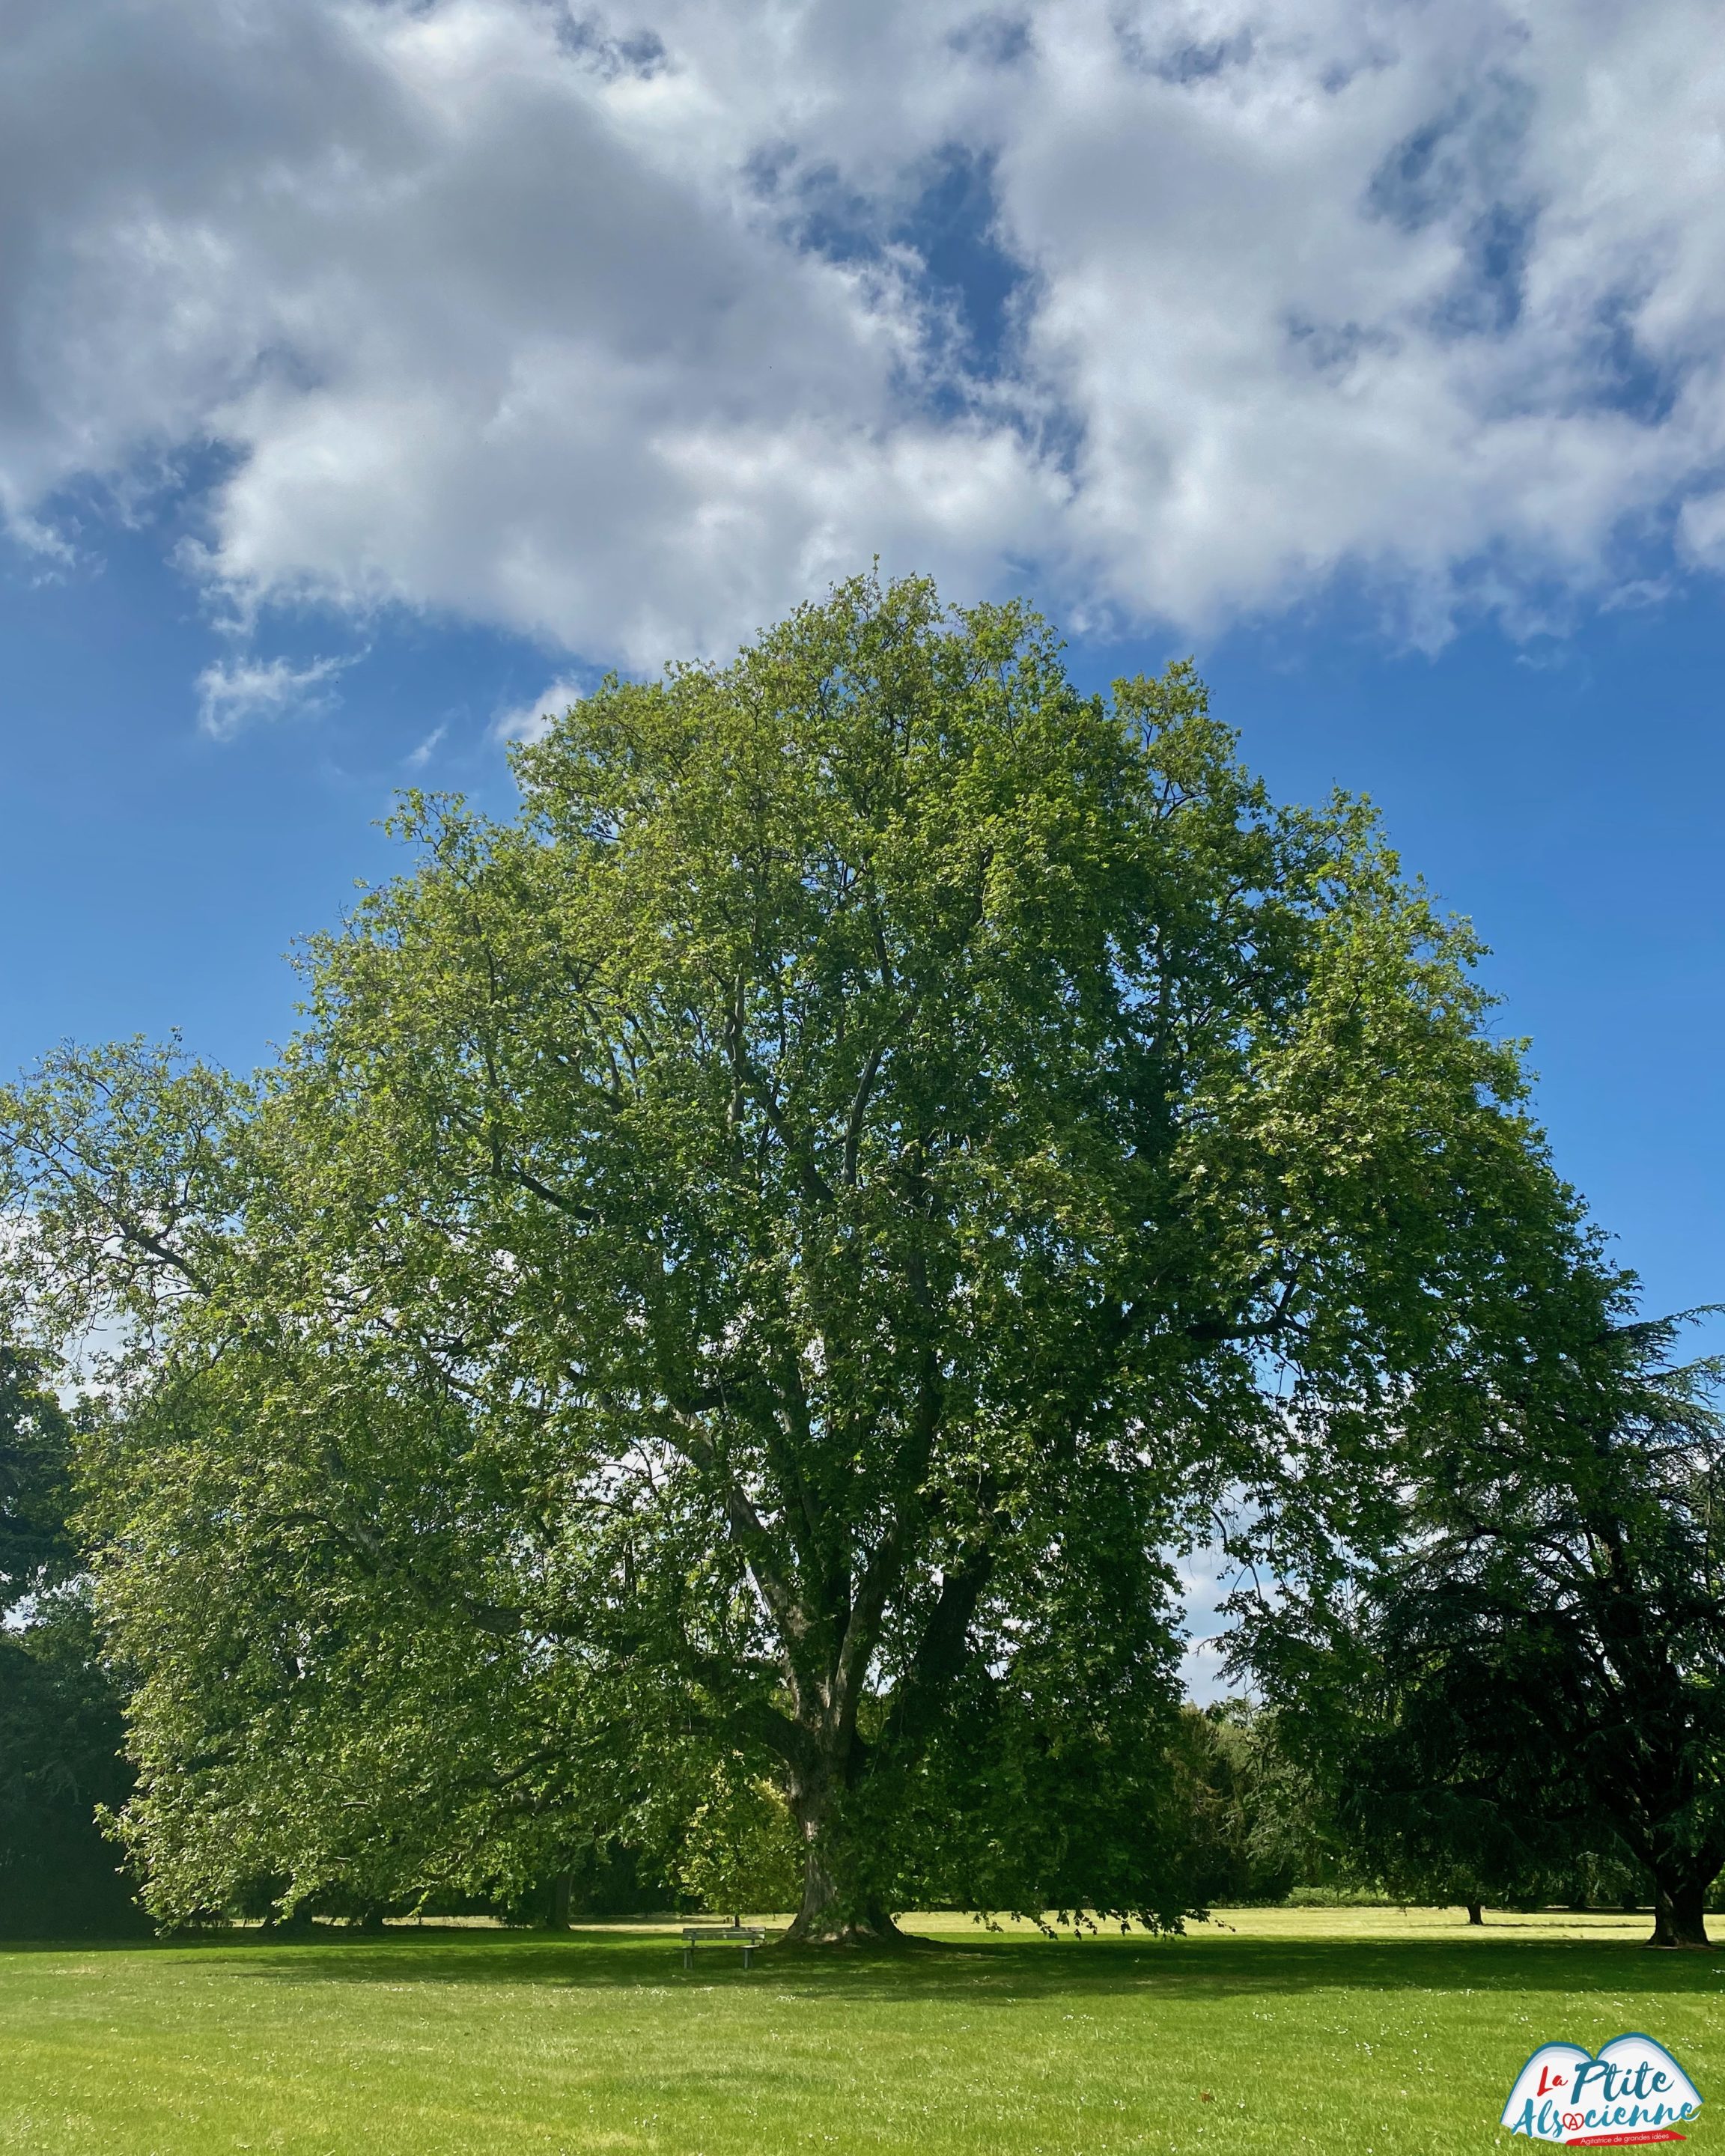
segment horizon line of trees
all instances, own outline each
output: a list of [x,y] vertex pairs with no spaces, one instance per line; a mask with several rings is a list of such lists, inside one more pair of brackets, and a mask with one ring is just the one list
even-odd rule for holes
[[[801,1942],[891,1940],[907,1906],[1081,1912],[1168,1929],[1305,1821],[1302,1862],[1465,1903],[1645,1884],[1661,1944],[1698,1944],[1725,1853],[1718,1369],[1674,1362],[1677,1322],[1647,1321],[1532,1119],[1519,1045],[1494,1036],[1474,936],[1405,876],[1365,802],[1285,807],[1244,768],[1190,665],[1081,694],[1047,626],[1019,605],[948,609],[927,581],[858,579],[764,633],[732,664],[603,685],[515,756],[521,814],[489,821],[458,799],[407,796],[396,825],[413,865],[305,950],[302,1030],[249,1082],[146,1042],[58,1050],[0,1097],[0,1312],[15,1340],[1,1776],[21,1817],[49,1784],[105,1806],[154,1921],[397,1908],[429,1893],[506,1908],[618,1862],[723,1906],[751,1866],[778,1866]],[[1264,1713],[1194,1717],[1180,1707],[1175,1553],[1218,1532],[1241,1568],[1232,1666]],[[48,1778],[20,1763],[56,1699],[80,1732]],[[105,1342],[69,1414],[43,1388],[75,1341]],[[56,1445],[60,1540],[30,1523]]]

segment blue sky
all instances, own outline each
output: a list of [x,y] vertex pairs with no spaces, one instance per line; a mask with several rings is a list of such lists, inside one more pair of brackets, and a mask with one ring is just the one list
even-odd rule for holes
[[1027,593],[1063,626],[1086,684],[1194,651],[1249,757],[1286,797],[1369,792],[1409,864],[1486,936],[1505,1030],[1528,1034],[1556,1152],[1663,1310],[1721,1296],[1721,684],[1725,681],[1725,49],[1712,0],[649,0],[583,8],[553,0],[19,0],[0,73],[0,892],[9,922],[0,1067],[26,1062],[59,1037],[165,1033],[243,1067],[293,1024],[287,947],[393,865],[376,820],[415,781],[509,805],[502,736],[602,669],[715,653],[867,561],[934,572],[954,598]]
[[[1708,581],[1648,603],[1584,610],[1563,635],[1517,640],[1487,622],[1425,654],[1387,644],[1369,613],[1334,598],[1275,624],[1196,636],[1075,637],[1070,662],[1086,686],[1194,649],[1249,760],[1284,798],[1314,799],[1336,784],[1372,795],[1408,865],[1486,936],[1503,1031],[1527,1035],[1557,1155],[1665,1309],[1724,1296],[1725,915],[1719,892],[1725,811],[1725,608]],[[295,707],[222,739],[199,730],[197,679],[225,648],[154,527],[94,531],[83,566],[49,578],[14,549],[0,588],[0,642],[6,655],[7,845],[0,854],[0,902],[13,927],[0,1017],[0,1064],[14,1068],[57,1040],[179,1029],[200,1052],[249,1068],[293,1027],[293,939],[338,919],[358,879],[379,880],[399,863],[378,822],[403,785],[461,789],[501,814],[513,799],[498,718],[535,705],[551,671],[578,681],[580,668],[515,634],[396,611],[354,626],[318,614],[272,624],[274,656],[335,648],[346,664]]]

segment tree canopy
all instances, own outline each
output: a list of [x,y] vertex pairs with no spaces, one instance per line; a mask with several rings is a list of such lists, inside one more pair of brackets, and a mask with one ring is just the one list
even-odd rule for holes
[[1516,1050],[1489,1035],[1471,937],[1406,882],[1363,803],[1281,808],[1244,771],[1189,667],[1081,695],[1045,625],[1019,607],[945,610],[927,583],[858,581],[766,633],[732,663],[605,684],[516,755],[521,814],[500,824],[454,801],[410,798],[397,823],[417,861],[308,952],[305,1028],[249,1086],[141,1045],[60,1055],[4,1101],[9,1178],[45,1323],[125,1312],[132,1332],[85,1458],[100,1528],[103,1605],[136,1684],[130,1833],[159,1913],[184,1916],[266,1881],[280,1902],[549,1875],[623,1827],[675,1861],[690,1820],[769,1799],[788,1815],[801,1873],[800,1937],[882,1935],[912,1897],[994,1908],[1093,1907],[1167,1924],[1193,1902],[1165,1833],[1179,1627],[1170,1557],[1245,1486],[1293,1533],[1317,1515],[1363,1536],[1387,1496],[1350,1463],[1465,1337],[1513,1325],[1532,1278],[1568,1264],[1581,1231],[1527,1116]]
[[37,1368],[13,1347],[0,1342],[0,1935],[31,1936],[136,1924],[137,1914],[119,1873],[120,1854],[97,1828],[96,1808],[123,1803],[131,1779],[121,1755],[121,1700],[101,1663],[82,1571],[82,1554],[71,1527],[71,1424]]
[[1471,1881],[1472,1893],[1548,1886],[1586,1866],[1652,1882],[1657,1944],[1705,1945],[1705,1900],[1725,1861],[1725,1435],[1713,1398],[1717,1365],[1671,1366],[1676,1322],[1639,1322],[1625,1315],[1625,1284],[1586,1265],[1546,1291],[1518,1340],[1476,1339],[1421,1389],[1378,1469],[1405,1507],[1401,1530],[1389,1544],[1305,1580],[1251,1613],[1242,1645],[1313,1754],[1344,1764],[1343,1808],[1390,1876]]

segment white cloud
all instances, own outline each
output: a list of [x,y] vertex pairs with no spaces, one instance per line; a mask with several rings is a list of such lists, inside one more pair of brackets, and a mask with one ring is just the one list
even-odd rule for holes
[[230,662],[217,662],[206,668],[197,680],[200,730],[215,739],[228,739],[249,723],[318,707],[325,700],[319,690],[350,661],[326,658],[297,669],[284,658],[266,661],[246,658]]
[[1697,562],[1717,568],[1725,567],[1725,490],[1692,498],[1685,503],[1679,521],[1680,540],[1686,555]]
[[[1715,563],[1725,431],[1725,53],[1713,0],[1042,0],[989,10],[972,0],[634,0],[608,18],[536,0],[8,0],[0,134],[0,513],[39,535],[56,487],[91,473],[116,480],[213,446],[206,572],[233,596],[430,606],[513,627],[588,659],[639,665],[725,645],[874,552],[974,593],[1039,578],[1070,613],[1204,624],[1297,602],[1343,571],[1376,584],[1414,634],[1440,636],[1458,603],[1528,611],[1556,591],[1608,592],[1675,531],[1688,560]],[[988,177],[997,250],[1019,271],[999,366],[965,349],[915,198],[955,158]]]
[[1178,1561],[1175,1568],[1182,1605],[1181,1620],[1187,1643],[1179,1666],[1180,1681],[1185,1696],[1201,1704],[1230,1696],[1244,1688],[1240,1681],[1230,1679],[1225,1666],[1228,1635],[1235,1630],[1235,1621],[1219,1606],[1239,1584],[1239,1566],[1228,1559],[1219,1543],[1204,1545]]
[[582,701],[588,690],[573,680],[560,679],[547,687],[538,697],[498,713],[492,731],[495,740],[534,742],[542,738],[552,722],[572,706]]
[[437,726],[410,751],[404,760],[407,768],[415,772],[423,771],[447,734],[447,722]]

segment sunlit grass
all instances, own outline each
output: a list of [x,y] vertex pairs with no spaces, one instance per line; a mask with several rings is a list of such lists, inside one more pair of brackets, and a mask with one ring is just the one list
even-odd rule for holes
[[[335,1934],[301,1945],[244,1938],[194,1946],[0,1951],[0,2148],[44,2156],[200,2156],[214,2150],[289,2151],[295,2156],[556,2156],[556,2151],[632,2150],[725,2156],[743,2150],[1060,2152],[1344,2149],[1373,2156],[1488,2148],[1512,2077],[1537,2044],[1562,2036],[1592,2046],[1629,2028],[1659,2036],[1725,2111],[1725,1958],[1648,1952],[1645,1917],[1497,1915],[1471,1933],[1459,1913],[1353,1910],[1233,1912],[1179,1940],[1041,1938],[1028,1926],[991,1934],[953,1917],[916,1920],[937,1949],[891,1958],[765,1953],[746,1974],[731,1948],[706,1948],[685,1975],[674,1931],[605,1926],[559,1939],[486,1930],[396,1930],[381,1940]],[[1695,2135],[1703,2147],[1717,2130],[1704,2111]]]

